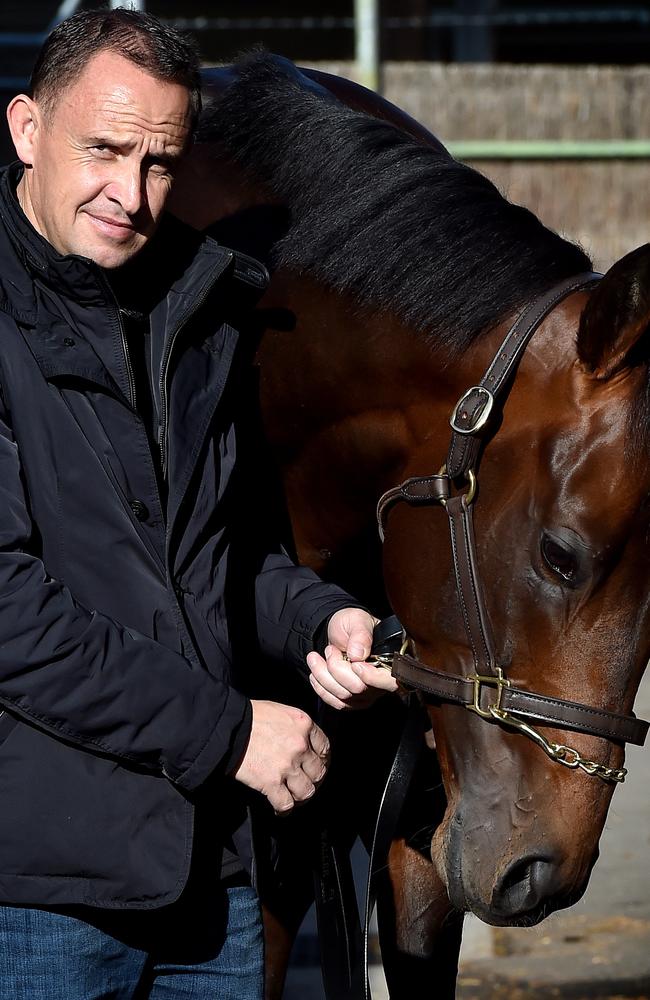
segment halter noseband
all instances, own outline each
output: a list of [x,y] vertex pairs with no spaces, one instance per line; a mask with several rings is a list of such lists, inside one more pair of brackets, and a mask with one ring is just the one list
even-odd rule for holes
[[[404,639],[398,652],[388,652],[375,658],[378,665],[387,666],[404,687],[417,690],[437,700],[460,704],[486,720],[501,723],[531,738],[555,761],[612,782],[623,782],[626,768],[615,769],[584,758],[574,748],[547,740],[527,719],[608,739],[642,745],[650,723],[635,718],[514,687],[497,663],[477,565],[472,511],[477,482],[474,470],[483,445],[481,431],[487,426],[505,397],[524,349],[543,320],[561,300],[578,291],[587,289],[600,280],[601,274],[585,273],[564,281],[523,309],[509,331],[481,382],[467,391],[456,404],[450,419],[452,434],[446,465],[435,475],[414,477],[387,491],[379,500],[377,513],[380,536],[383,540],[388,510],[400,500],[412,505],[441,504],[448,516],[456,585],[466,633],[473,654],[474,672],[466,676],[450,674],[427,666],[406,651],[410,643],[397,622],[395,629]],[[452,495],[452,483],[462,478],[469,486],[464,493]]]

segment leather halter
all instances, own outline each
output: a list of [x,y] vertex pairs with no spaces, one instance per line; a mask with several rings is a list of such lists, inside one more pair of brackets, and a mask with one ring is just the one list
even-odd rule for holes
[[[557,304],[573,293],[588,289],[600,280],[601,274],[587,273],[567,279],[523,309],[506,336],[495,357],[479,384],[469,389],[456,405],[450,419],[452,435],[446,464],[437,475],[410,478],[381,496],[377,510],[379,530],[382,541],[388,512],[395,503],[403,501],[413,505],[440,504],[448,514],[455,578],[465,629],[473,657],[474,672],[464,677],[434,669],[406,652],[408,640],[399,651],[378,658],[379,665],[390,666],[392,673],[405,688],[417,690],[437,701],[457,703],[477,713],[481,718],[513,728],[534,740],[553,759],[569,768],[577,768],[608,781],[623,782],[626,769],[616,769],[582,758],[576,749],[548,740],[526,720],[580,732],[615,741],[643,744],[650,724],[631,715],[627,716],[512,686],[497,661],[477,563],[472,514],[476,484],[475,467],[484,443],[482,434],[503,404],[524,349],[541,323]],[[468,491],[453,496],[453,483],[461,479],[469,484]]]

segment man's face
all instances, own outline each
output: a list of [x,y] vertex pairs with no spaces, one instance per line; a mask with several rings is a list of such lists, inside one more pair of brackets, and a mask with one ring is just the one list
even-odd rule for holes
[[36,103],[35,125],[31,146],[31,162],[17,191],[22,205],[31,222],[60,254],[76,254],[89,258],[104,268],[120,267],[141,250],[155,230],[171,188],[176,166],[188,146],[190,131],[190,94],[184,86],[159,80],[112,51],[102,51],[91,59],[77,80],[61,93],[49,115]]

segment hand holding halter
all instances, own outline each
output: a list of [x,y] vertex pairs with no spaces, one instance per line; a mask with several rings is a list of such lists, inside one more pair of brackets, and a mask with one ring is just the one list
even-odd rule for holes
[[373,642],[373,630],[377,622],[369,613],[357,608],[340,610],[332,616],[328,625],[328,635],[329,643],[321,657],[316,651],[309,654],[306,660],[310,670],[310,683],[323,702],[336,709],[360,709],[367,708],[386,692],[396,692],[398,684],[389,671],[377,672],[375,661],[367,662]]

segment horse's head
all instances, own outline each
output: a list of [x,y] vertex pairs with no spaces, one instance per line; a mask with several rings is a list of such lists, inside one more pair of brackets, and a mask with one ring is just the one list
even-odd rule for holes
[[[513,687],[628,715],[650,650],[650,617],[648,548],[650,471],[647,443],[648,383],[646,335],[650,321],[650,246],[645,246],[617,263],[593,291],[570,296],[547,317],[527,349],[503,410],[503,420],[483,449],[474,517],[478,571],[483,584],[497,660]],[[455,704],[429,704],[448,802],[445,818],[433,837],[433,856],[453,903],[492,923],[532,922],[578,899],[587,884],[614,785],[580,768],[570,768],[550,758],[533,739]],[[475,670],[454,581],[447,519],[442,509],[399,504],[390,511],[385,547],[385,574],[392,605],[413,639],[419,660],[444,671],[466,676]],[[541,724],[535,727],[547,740],[574,748],[583,759],[619,769],[625,754],[622,742]],[[445,455],[432,454],[431,431],[422,429],[405,474],[420,475],[441,465]],[[481,345],[481,351],[493,351],[500,338]]]

